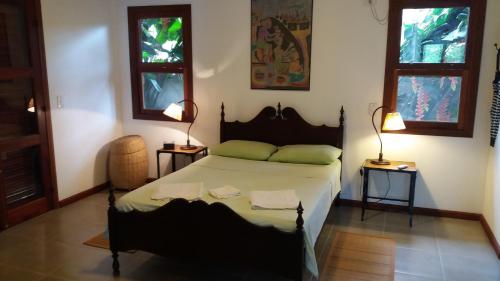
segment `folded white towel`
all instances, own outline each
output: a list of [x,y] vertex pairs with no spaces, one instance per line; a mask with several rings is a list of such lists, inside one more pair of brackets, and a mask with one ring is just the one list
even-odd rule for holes
[[241,194],[239,189],[236,188],[230,185],[226,185],[221,187],[212,189],[209,190],[209,194],[214,197],[218,199],[225,199],[238,196]]
[[276,191],[251,191],[250,196],[251,208],[255,210],[258,209],[296,209],[299,204],[299,199],[296,194],[294,190],[278,190]]
[[156,200],[172,199],[181,198],[191,201],[197,200],[201,199],[203,187],[203,182],[194,182],[192,183],[169,183],[161,184],[155,192],[151,195],[151,199]]

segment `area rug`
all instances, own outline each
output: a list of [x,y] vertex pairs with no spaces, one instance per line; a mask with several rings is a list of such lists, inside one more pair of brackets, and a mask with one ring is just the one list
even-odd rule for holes
[[395,261],[396,244],[394,240],[386,238],[357,234],[342,232],[338,232],[329,248],[326,256],[324,265],[320,275],[320,281],[394,281]]
[[[105,249],[109,250],[109,241],[105,235],[105,233],[101,233],[82,243],[85,245],[93,247]],[[134,253],[137,251],[135,250],[130,250],[125,252],[129,253]]]
[[90,246],[105,249],[109,249],[109,240],[106,238],[104,233],[100,233],[100,234],[95,236],[88,240],[82,243],[88,246]]

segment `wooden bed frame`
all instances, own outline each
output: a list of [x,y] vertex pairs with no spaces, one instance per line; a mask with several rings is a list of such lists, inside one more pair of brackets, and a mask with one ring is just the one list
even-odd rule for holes
[[[188,202],[182,199],[176,199],[151,212],[119,212],[115,206],[114,188],[110,186],[109,195],[108,223],[110,244],[113,261],[112,267],[115,275],[119,275],[118,251],[141,250],[167,257],[198,262],[221,265],[251,267],[273,272],[297,281],[303,279],[304,247],[302,205],[297,208],[296,232],[285,232],[272,227],[261,227],[247,221],[222,203],[207,204],[203,201]],[[280,146],[290,144],[326,144],[343,148],[344,109],[340,111],[339,127],[315,126],[308,123],[292,108],[288,107],[282,110],[279,103],[277,109],[269,106],[264,108],[255,118],[248,122],[225,122],[224,103],[221,107],[220,142],[236,139],[267,142]]]

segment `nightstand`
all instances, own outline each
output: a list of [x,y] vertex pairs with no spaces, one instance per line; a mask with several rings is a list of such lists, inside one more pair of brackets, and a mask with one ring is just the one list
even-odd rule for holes
[[[391,201],[404,202],[408,203],[409,222],[411,228],[413,224],[413,213],[415,190],[415,186],[417,171],[415,162],[394,161],[390,161],[390,165],[377,165],[370,162],[371,159],[366,159],[363,165],[363,190],[362,207],[362,211],[361,220],[364,220],[365,209],[367,208],[368,204],[368,199],[374,199]],[[382,171],[392,173],[399,173],[408,174],[410,177],[410,182],[409,195],[408,200],[402,199],[386,198],[371,196],[368,195],[369,179],[370,171],[373,170],[378,171]],[[404,164],[409,166],[405,169],[398,169],[398,166]]]
[[203,146],[199,146],[198,145],[196,149],[188,150],[182,150],[180,145],[175,145],[174,149],[158,149],[156,155],[157,153],[157,174],[159,179],[160,177],[160,154],[165,153],[171,154],[172,156],[172,171],[175,172],[176,170],[176,155],[180,154],[183,155],[190,156],[192,164],[195,160],[197,154],[202,153],[205,157],[208,153],[208,147]]

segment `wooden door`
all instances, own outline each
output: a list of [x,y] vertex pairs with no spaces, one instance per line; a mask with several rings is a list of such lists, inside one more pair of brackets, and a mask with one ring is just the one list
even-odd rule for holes
[[53,153],[47,80],[41,20],[40,0],[1,0],[0,5],[0,230],[47,211],[57,205],[57,192],[55,180],[54,158]]

